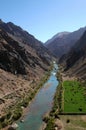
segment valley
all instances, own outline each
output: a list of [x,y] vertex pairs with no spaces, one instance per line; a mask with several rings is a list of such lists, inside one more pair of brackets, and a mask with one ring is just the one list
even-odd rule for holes
[[42,129],[43,122],[42,120],[44,115],[50,111],[52,107],[53,104],[52,104],[55,91],[56,91],[56,88],[58,84],[58,81],[56,77],[53,73],[56,73],[58,69],[57,65],[55,64],[52,71],[51,70],[50,76],[43,86],[42,85],[40,89],[33,100],[27,108],[28,110],[26,111],[28,111],[26,116],[23,117],[24,122],[22,124],[21,121],[19,121],[17,122],[19,126],[17,130],[21,130],[26,129],[26,130],[30,129],[39,130],[41,127]]
[[[49,40],[44,44],[38,40],[32,35],[27,32],[20,27],[11,22],[6,23],[0,20],[0,130],[9,130],[14,123],[18,123],[18,130],[28,129],[35,130],[40,130],[38,129],[47,130],[72,130],[72,129],[76,130],[77,128],[81,130],[85,130],[86,126],[85,122],[86,116],[86,50],[86,27],[80,29],[73,32],[62,32],[57,34]],[[27,110],[27,112],[24,116],[24,110]]]
[[[80,35],[80,31],[84,29],[78,29],[80,30],[70,33],[68,33],[64,32],[56,35],[46,43],[46,47],[50,49],[53,54],[57,57],[59,66],[59,72],[57,76],[59,80],[59,85],[56,92],[54,100],[54,104],[52,109],[49,115],[44,118],[44,119],[47,124],[47,126],[45,130],[78,130],[76,129],[85,130],[86,128],[86,123],[84,119],[83,121],[83,118],[86,119],[86,84],[85,86],[86,82],[86,55],[85,51],[86,47],[86,33],[85,29]],[[74,42],[74,38],[80,38],[75,41]],[[71,35],[74,37],[70,37],[68,40],[67,38]],[[74,33],[75,37],[73,35]],[[66,46],[66,50],[65,48]]]
[[16,120],[18,120],[21,116],[23,112],[23,110],[29,103],[33,98],[37,92],[38,90],[47,79],[49,77],[51,69],[52,69],[52,64],[53,58],[50,53],[43,45],[43,44],[21,28],[17,26],[12,23],[6,23],[1,20],[0,23],[0,129],[10,124],[11,124]]

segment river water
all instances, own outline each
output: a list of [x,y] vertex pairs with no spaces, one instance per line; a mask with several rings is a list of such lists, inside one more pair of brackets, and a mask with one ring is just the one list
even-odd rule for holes
[[54,63],[54,67],[52,71],[49,79],[48,80],[39,91],[36,95],[35,97],[28,108],[27,107],[28,111],[27,114],[24,118],[24,122],[18,122],[19,127],[18,128],[17,130],[40,130],[41,127],[43,123],[42,119],[44,114],[45,114],[51,110],[53,104],[53,100],[56,89],[58,85],[58,81],[55,74],[56,74],[57,70],[58,70],[58,66],[55,64]]

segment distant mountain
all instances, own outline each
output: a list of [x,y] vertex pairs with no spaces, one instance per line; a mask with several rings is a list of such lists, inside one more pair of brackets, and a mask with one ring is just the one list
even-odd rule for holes
[[61,57],[60,61],[59,62],[63,69],[65,73],[71,77],[76,77],[80,80],[86,81],[86,30],[80,39],[79,39],[71,49],[68,54],[65,55]]
[[58,38],[62,38],[71,32],[60,32],[62,33],[58,33],[46,42],[45,45],[47,46],[56,39]]
[[63,55],[66,54],[77,41],[77,39],[78,41],[81,36],[82,36],[86,29],[86,27],[82,28],[79,29],[79,30],[69,33],[71,32],[63,32],[59,33],[45,43],[45,46],[58,58],[59,58]]

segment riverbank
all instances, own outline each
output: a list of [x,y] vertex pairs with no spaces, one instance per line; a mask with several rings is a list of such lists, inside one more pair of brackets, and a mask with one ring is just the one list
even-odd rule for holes
[[[57,88],[56,93],[54,99],[54,103],[51,111],[48,115],[43,118],[43,119],[46,124],[46,128],[43,130],[78,130],[76,129],[85,130],[86,128],[86,117],[85,113],[86,113],[85,111],[84,115],[79,115],[79,113],[75,115],[74,114],[71,110],[72,113],[67,115],[67,113],[64,114],[64,98],[66,101],[65,97],[65,93],[63,92],[65,91],[67,95],[68,93],[68,91],[66,90],[64,90],[64,83],[68,81],[69,84],[69,82],[73,83],[72,87],[73,86],[76,86],[73,92],[74,93],[78,94],[75,91],[76,88],[79,94],[77,98],[79,97],[80,99],[79,95],[81,94],[81,98],[82,96],[82,92],[85,92],[81,90],[84,88],[82,88],[78,82],[79,81],[75,81],[75,78],[71,78],[71,79],[68,77],[67,78],[64,76],[61,75],[63,74],[59,72],[57,75],[59,82],[59,86]],[[67,107],[65,108],[69,109],[73,108],[75,110],[73,107],[68,107],[69,104],[72,102],[70,100],[70,103],[68,103]],[[78,107],[79,112],[80,112],[84,110],[86,110],[86,109],[81,110],[83,109],[80,109]],[[68,98],[71,96],[68,96],[67,99],[68,101]],[[85,102],[85,98],[84,96],[84,100]],[[69,81],[67,80],[71,80],[70,81]],[[69,92],[70,93],[72,90]],[[66,79],[67,81],[65,81]],[[82,85],[84,85],[83,83]],[[80,105],[80,102],[79,103]]]
[[46,124],[46,128],[43,130],[59,130],[57,129],[62,130],[63,130],[63,125],[59,117],[59,113],[61,112],[61,104],[62,100],[61,102],[62,98],[62,78],[58,70],[57,75],[57,79],[59,80],[59,84],[56,89],[55,95],[54,96],[54,100],[52,109],[49,114],[46,114],[43,119],[43,120]]
[[20,130],[25,130],[23,129],[27,130],[29,129],[33,130],[37,130],[41,129],[42,123],[43,123],[42,119],[45,113],[46,113],[51,110],[52,106],[52,104],[53,100],[57,85],[58,85],[58,81],[57,80],[56,75],[55,75],[58,69],[58,67],[55,63],[53,69],[49,78],[46,82],[41,88],[38,92],[33,100],[30,104],[29,107],[26,108],[28,109],[27,113],[23,119],[24,121],[22,124],[21,121],[18,121],[17,123],[19,127]]
[[24,116],[25,114],[26,116],[27,108],[27,107],[30,103],[36,94],[42,86],[48,79],[50,75],[51,71],[53,67],[52,65],[50,68],[41,79],[40,82],[39,82],[35,84],[32,83],[30,84],[32,89],[31,88],[31,92],[30,90],[29,93],[23,96],[23,98],[17,102],[19,103],[15,104],[17,105],[9,109],[8,110],[7,114],[0,118],[0,129],[2,129],[3,127],[7,128],[2,130],[6,130],[9,128],[5,126],[7,126],[10,125],[17,120],[21,118],[20,117]]

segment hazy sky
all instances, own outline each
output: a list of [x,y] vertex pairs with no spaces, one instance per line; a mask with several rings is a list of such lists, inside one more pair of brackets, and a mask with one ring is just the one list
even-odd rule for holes
[[8,22],[10,21],[20,26],[25,30],[32,34],[38,39],[44,42],[49,39],[54,35],[58,33],[58,32],[67,31],[73,31],[78,29],[78,28],[86,26],[86,0],[0,0],[0,17],[3,21]]

